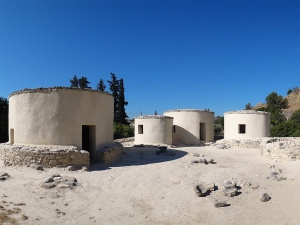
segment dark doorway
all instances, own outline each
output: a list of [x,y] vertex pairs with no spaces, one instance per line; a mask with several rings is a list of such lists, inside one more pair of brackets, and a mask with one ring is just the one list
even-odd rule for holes
[[93,160],[94,158],[95,151],[96,147],[96,126],[86,125],[82,125],[82,149],[88,151],[90,154],[90,159]]
[[14,129],[10,129],[10,144],[14,144]]
[[204,123],[200,123],[200,140],[202,141],[206,141],[206,124]]

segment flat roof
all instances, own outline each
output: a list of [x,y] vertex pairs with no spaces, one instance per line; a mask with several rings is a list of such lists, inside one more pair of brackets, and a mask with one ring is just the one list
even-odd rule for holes
[[90,92],[106,94],[112,96],[111,94],[107,92],[102,92],[97,90],[91,89],[87,89],[75,88],[59,86],[57,87],[50,87],[46,88],[40,87],[42,88],[28,89],[27,88],[17,91],[16,91],[10,94],[9,97],[13,97],[12,96],[21,94],[26,93],[39,93],[44,92],[61,91],[86,91]]
[[247,110],[236,110],[238,111],[233,111],[225,112],[224,115],[229,114],[258,114],[262,115],[271,114],[271,113],[263,111]]
[[178,109],[174,110],[169,110],[164,112],[164,113],[173,112],[200,112],[215,113],[212,111],[208,110],[194,109]]

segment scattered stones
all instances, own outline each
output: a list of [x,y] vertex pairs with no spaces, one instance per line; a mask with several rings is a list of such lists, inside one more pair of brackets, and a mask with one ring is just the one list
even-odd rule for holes
[[222,201],[222,200],[217,199],[215,200],[214,201],[214,206],[218,208],[219,207],[223,207],[227,205],[226,201]]
[[42,186],[43,188],[50,189],[56,186],[54,182],[50,182],[52,183],[43,183]]
[[242,187],[247,186],[251,186],[252,185],[251,182],[239,180],[236,184],[237,186]]
[[58,174],[54,174],[50,177],[45,179],[41,186],[44,188],[49,189],[54,187],[65,188],[73,188],[73,187],[78,185],[77,183],[77,179],[73,177],[62,177]]
[[281,177],[277,178],[277,181],[287,180],[287,178],[285,177]]
[[223,183],[224,183],[224,187],[225,189],[223,191],[224,195],[228,197],[232,197],[237,195],[238,193],[238,189],[236,187],[236,183],[234,181],[224,180]]
[[75,166],[67,166],[67,168],[65,168],[69,171],[75,171],[76,170]]
[[[82,167],[82,171],[88,171],[88,167],[84,166]],[[126,154],[124,151],[123,154]]]
[[225,196],[229,197],[233,197],[237,195],[238,191],[238,189],[236,188],[231,188],[227,189],[224,189],[223,192]]
[[214,159],[211,159],[206,163],[213,164],[215,163],[214,160]]
[[202,154],[197,153],[193,153],[190,155],[197,157],[204,157],[204,155]]
[[234,188],[236,187],[236,183],[233,181],[225,180],[223,181],[225,189]]
[[266,202],[270,200],[271,198],[267,193],[263,193],[260,195],[260,199],[262,202]]
[[0,172],[0,180],[4,181],[5,180],[9,177],[10,177],[8,173],[4,172]]
[[199,184],[194,188],[194,192],[195,191],[197,197],[204,197],[208,195],[213,191],[215,191],[216,187],[214,183],[208,183],[208,184],[203,182]]
[[159,146],[158,149],[159,149],[161,153],[165,153],[167,149],[167,147],[165,146]]
[[43,166],[41,165],[36,165],[33,167],[37,170],[43,170]]

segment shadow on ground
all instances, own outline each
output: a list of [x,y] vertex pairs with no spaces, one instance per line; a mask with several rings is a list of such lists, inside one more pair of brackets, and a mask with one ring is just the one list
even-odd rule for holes
[[121,159],[114,163],[109,165],[108,166],[96,163],[91,164],[90,171],[97,170],[109,169],[113,167],[124,167],[129,166],[144,165],[148,164],[159,163],[175,160],[181,158],[187,154],[187,152],[175,149],[168,149],[163,153],[159,153],[158,155],[159,149],[155,147],[150,148],[140,147],[124,147],[123,154],[122,153]]

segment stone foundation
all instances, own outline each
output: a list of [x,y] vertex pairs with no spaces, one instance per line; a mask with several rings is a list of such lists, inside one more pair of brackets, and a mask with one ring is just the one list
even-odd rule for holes
[[120,159],[123,153],[123,145],[119,143],[113,142],[115,143],[110,143],[102,145],[97,153],[97,159],[100,159],[100,163],[107,165],[112,163],[115,162]]
[[240,139],[225,139],[217,141],[213,146],[220,149],[233,148],[242,148],[240,149],[246,148],[248,149],[253,148],[260,149],[261,155],[271,159],[284,160],[300,160],[300,137],[271,137],[269,138],[262,138]]
[[6,166],[29,166],[40,165],[46,168],[53,167],[60,167],[75,166],[76,168],[80,168],[83,166],[89,167],[90,163],[90,155],[88,151],[83,150],[79,150],[74,146],[42,146],[14,145],[10,145],[7,143],[3,143],[5,144],[0,144],[0,160],[2,160]]

